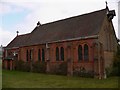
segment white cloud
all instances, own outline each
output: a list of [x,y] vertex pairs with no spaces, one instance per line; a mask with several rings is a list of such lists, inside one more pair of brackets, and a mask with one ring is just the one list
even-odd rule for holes
[[[19,8],[14,9],[14,11],[21,11],[18,9],[26,10],[24,9],[30,10],[30,12],[25,18],[22,22],[23,23],[19,23],[15,25],[13,25],[15,26],[9,29],[14,30],[16,31],[12,32],[0,30],[0,34],[1,33],[5,34],[1,36],[0,37],[0,38],[4,38],[1,40],[3,40],[5,44],[9,44],[7,43],[14,38],[13,37],[14,37],[17,30],[21,33],[20,34],[32,32],[31,31],[35,28],[37,21],[40,21],[42,24],[58,20],[65,18],[67,18],[73,16],[79,15],[85,13],[86,13],[97,10],[105,8],[105,1],[107,0],[2,0],[2,2],[4,2],[6,6],[4,6],[4,8],[5,12],[9,13],[13,12],[11,6],[15,6]],[[108,5],[114,6],[115,7],[115,3],[113,4],[109,2],[111,2],[114,0],[108,0]],[[12,37],[4,37],[4,36],[5,35],[9,36],[12,35]],[[110,9],[114,9],[115,8],[110,8]],[[13,35],[12,33],[13,33],[15,34]],[[10,35],[8,35],[9,33]]]
[[21,8],[15,7],[11,7],[13,6],[7,3],[0,3],[0,14],[2,15],[10,13],[21,12],[22,12],[23,9]]
[[4,30],[0,27],[0,45],[6,46],[15,36],[15,33],[14,33]]
[[[24,21],[21,23],[14,25],[16,26],[11,29],[13,30],[17,30],[21,33],[20,34],[31,32],[35,27],[37,22],[40,21],[42,24],[58,20],[66,18],[73,16],[80,15],[80,14],[96,10],[100,9],[101,5],[98,5],[95,9],[94,6],[90,6],[90,4],[93,4],[93,2],[91,3],[80,2],[77,0],[76,1],[78,2],[73,2],[72,0],[69,2],[65,2],[63,1],[57,2],[53,0],[53,2],[49,2],[48,0],[48,2],[42,1],[37,2],[37,4],[34,0],[34,3],[29,3],[31,2],[26,3],[22,2],[18,3],[19,2],[13,2],[12,4],[20,6],[28,9],[32,11],[26,16]],[[94,4],[96,4],[99,2],[94,2]],[[103,8],[106,6],[104,5],[103,6],[102,8]],[[103,5],[105,3],[103,1]],[[86,6],[83,5],[87,4],[86,5]],[[89,11],[88,9],[89,7]]]
[[1,3],[0,4],[0,14],[5,13],[7,13],[11,11],[11,10],[10,6],[4,5]]
[[[80,14],[96,10],[100,9],[101,5],[98,5],[97,8],[94,8],[94,6],[89,6],[90,4],[91,3],[86,3],[86,6],[84,6],[85,2],[78,3],[76,2],[60,2],[60,3],[53,1],[55,2],[40,2],[32,4],[30,3],[20,3],[16,2],[19,4],[16,4],[16,5],[20,4],[18,5],[20,6],[29,8],[31,11],[32,12],[28,15],[26,17],[25,21],[19,25],[18,23],[17,26],[17,27],[21,25],[22,25],[21,28],[23,25],[23,23],[25,28],[27,23],[28,26],[29,24],[30,22],[30,26],[32,24],[33,26],[36,25],[37,21],[41,21],[39,22],[44,23],[55,21],[60,19],[67,18],[73,16],[80,15]],[[94,2],[95,4],[99,2]],[[104,6],[104,4],[102,8],[106,7]],[[89,8],[89,11],[88,9]]]

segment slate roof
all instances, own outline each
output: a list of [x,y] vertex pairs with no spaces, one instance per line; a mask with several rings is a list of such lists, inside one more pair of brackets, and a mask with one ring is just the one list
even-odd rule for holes
[[53,22],[41,25],[40,26],[35,28],[30,34],[20,35],[18,36],[9,43],[7,47],[9,48],[14,47],[26,46],[40,44],[50,42],[62,40],[72,39],[80,37],[92,36],[93,35],[98,35],[99,32],[101,28],[101,26],[106,15],[106,9],[102,9],[102,10],[95,11],[90,13],[85,14],[73,17],[72,17],[65,19]]
[[13,48],[11,47],[17,48],[21,46],[25,46],[27,41],[29,40],[29,36],[30,34],[29,33],[27,34],[17,36],[8,44],[6,48]]

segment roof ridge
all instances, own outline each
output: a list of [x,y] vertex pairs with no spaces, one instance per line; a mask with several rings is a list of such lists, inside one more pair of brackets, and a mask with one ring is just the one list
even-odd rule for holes
[[76,16],[71,17],[64,19],[40,25],[39,27],[35,27],[32,32],[26,34],[22,34],[15,37],[7,46],[8,48],[18,46],[18,47],[22,46],[26,46],[38,44],[49,42],[56,41],[67,40],[71,40],[69,39],[75,38],[89,36],[96,35],[99,30],[101,26],[100,26],[103,21],[104,18],[106,14],[104,13],[106,13],[105,9],[107,8],[91,12]]
[[105,10],[107,9],[105,8],[103,9],[97,10],[90,12],[79,15],[73,16],[66,18],[54,21],[46,23],[41,25],[42,26],[55,23],[58,22],[70,19],[82,16],[91,14]]
[[23,36],[31,34],[32,33],[28,33],[19,35],[17,36]]

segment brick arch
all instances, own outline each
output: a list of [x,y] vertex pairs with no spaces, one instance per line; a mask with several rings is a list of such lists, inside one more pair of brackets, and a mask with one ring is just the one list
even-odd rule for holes
[[38,52],[38,61],[41,61],[41,49],[39,47]]
[[26,61],[29,61],[29,52],[27,48],[26,53]]
[[83,55],[82,50],[83,52],[82,45],[78,45],[78,50],[77,48],[78,56],[78,61],[81,61],[83,59]]
[[84,57],[85,56],[84,53],[84,46],[87,45],[88,47],[88,60],[85,61],[88,61],[90,57],[89,58],[90,54],[90,45],[86,42],[82,42],[84,43],[80,43],[76,45],[77,54],[77,58],[78,62],[79,60],[78,47],[81,46],[82,46],[82,60],[81,61],[85,60]]
[[84,53],[84,60],[89,60],[89,45],[88,44],[84,44],[84,51],[83,49]]
[[40,49],[42,50],[41,54],[42,52],[42,61],[45,61],[45,49],[44,48]]
[[65,61],[64,60],[64,51],[65,53],[64,47],[60,47],[60,54],[61,60]]
[[60,60],[59,59],[59,48],[57,46],[55,52],[56,57],[56,61]]
[[65,57],[65,47],[63,46],[56,46],[55,51],[55,60],[58,61],[64,61]]

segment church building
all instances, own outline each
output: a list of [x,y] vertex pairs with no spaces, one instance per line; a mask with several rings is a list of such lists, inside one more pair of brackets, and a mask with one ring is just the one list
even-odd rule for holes
[[49,23],[44,24],[40,24],[40,22],[37,23],[37,25],[31,33],[29,33],[21,35],[17,35],[4,49],[3,64],[3,68],[5,69],[14,70],[15,68],[15,63],[13,62],[21,60],[28,63],[31,62],[38,62],[36,61],[42,62],[46,62],[46,72],[51,72],[52,68],[56,68],[60,63],[67,62],[67,75],[73,75],[74,70],[80,70],[82,66],[86,71],[93,71],[96,76],[98,75],[99,78],[103,78],[106,72],[105,71],[106,68],[111,67],[113,60],[114,53],[117,51],[117,47],[118,43],[117,44],[117,39],[112,21],[115,15],[116,17],[115,10],[109,10],[107,6],[105,9],[103,9],[88,13],[68,18]]

